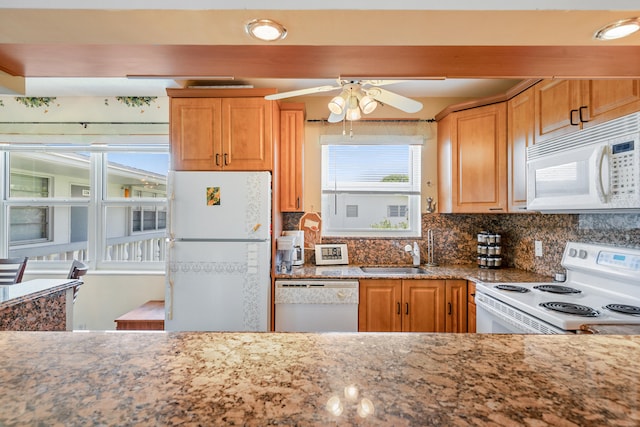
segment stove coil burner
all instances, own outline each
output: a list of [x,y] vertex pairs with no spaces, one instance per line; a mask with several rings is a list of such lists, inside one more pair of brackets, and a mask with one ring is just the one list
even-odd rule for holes
[[500,290],[516,292],[523,293],[529,292],[530,290],[522,286],[510,285],[502,284],[504,285],[496,285],[495,288]]
[[559,294],[564,294],[581,293],[581,291],[570,287],[558,285],[538,285],[533,288],[541,291]]
[[618,313],[627,314],[636,316],[640,316],[640,307],[620,304],[609,304],[605,306],[604,307],[604,308]]
[[596,310],[587,306],[572,303],[560,302],[545,302],[538,305],[542,307],[557,312],[585,317],[597,317],[601,314]]

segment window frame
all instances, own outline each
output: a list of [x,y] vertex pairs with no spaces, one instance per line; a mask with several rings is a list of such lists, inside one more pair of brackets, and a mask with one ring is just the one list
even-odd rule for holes
[[[422,150],[423,138],[419,136],[383,135],[368,135],[347,137],[332,135],[324,135],[319,138],[322,148],[321,173],[321,208],[323,220],[322,237],[385,238],[420,238],[422,234],[421,213],[421,196]],[[392,183],[376,185],[372,188],[368,183],[336,183],[329,180],[329,147],[335,145],[409,145],[409,155],[407,159],[409,168],[409,180],[403,187]],[[332,211],[338,203],[337,199],[346,195],[357,196],[364,196],[369,195],[377,197],[396,196],[406,196],[406,204],[408,229],[398,228],[377,228],[372,223],[368,229],[341,227],[335,226],[331,219]],[[397,200],[386,203],[395,205],[399,204]],[[328,197],[334,197],[333,202],[328,202]],[[362,211],[362,207],[357,207],[358,211]],[[332,189],[330,183],[336,184]],[[345,207],[349,204],[354,204],[347,201]],[[348,217],[345,210],[344,218]]]
[[[55,144],[40,143],[28,144],[0,144],[0,213],[0,226],[4,232],[0,238],[0,257],[9,257],[9,208],[15,206],[45,206],[51,209],[58,206],[69,207],[87,207],[88,234],[86,251],[89,259],[85,260],[92,270],[165,271],[165,261],[111,261],[106,259],[107,245],[106,219],[108,207],[120,206],[125,207],[130,211],[136,207],[155,208],[157,224],[157,213],[164,205],[164,211],[168,212],[167,197],[155,197],[129,198],[108,196],[108,152],[167,153],[167,179],[169,171],[169,144],[156,142],[132,144],[126,142],[110,144],[101,143]],[[60,198],[56,197],[42,198],[33,198],[26,200],[9,196],[10,153],[17,152],[33,153],[38,152],[66,152],[89,152],[89,178],[90,196],[81,198]],[[68,261],[40,261],[30,262],[29,268],[34,271],[57,269],[63,264],[67,268]],[[49,221],[51,228],[54,219],[51,212]],[[128,229],[131,227],[130,215],[128,215]],[[166,228],[160,230],[166,237]]]

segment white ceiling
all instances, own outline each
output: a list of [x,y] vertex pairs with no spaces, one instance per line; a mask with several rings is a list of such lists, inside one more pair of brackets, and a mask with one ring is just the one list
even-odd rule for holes
[[[88,78],[26,78],[26,96],[144,96],[166,96],[166,88],[179,88],[183,86],[175,80],[169,79]],[[483,97],[503,92],[518,82],[518,80],[504,79],[451,79],[447,80],[415,80],[392,84],[384,87],[387,89],[405,96],[416,97]],[[246,85],[264,88],[277,88],[279,92],[301,89],[318,86],[336,85],[336,80],[312,79],[250,79],[240,82]],[[324,92],[313,96],[327,96],[333,92]],[[230,86],[235,82],[229,81]]]

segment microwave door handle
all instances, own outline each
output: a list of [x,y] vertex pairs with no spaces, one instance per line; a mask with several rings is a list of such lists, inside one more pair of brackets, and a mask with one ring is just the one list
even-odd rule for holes
[[596,173],[597,177],[596,190],[599,198],[602,203],[607,203],[609,196],[610,185],[609,174],[609,160],[608,145],[605,144],[601,146],[596,159]]

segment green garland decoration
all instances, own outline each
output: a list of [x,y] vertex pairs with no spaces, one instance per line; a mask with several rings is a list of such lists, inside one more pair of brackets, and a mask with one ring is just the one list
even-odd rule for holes
[[150,97],[137,97],[117,96],[115,99],[129,107],[134,107],[151,106],[151,103],[155,102],[157,98],[156,96]]
[[32,108],[49,107],[56,99],[56,97],[15,97],[15,100],[19,103],[23,104],[26,108]]

